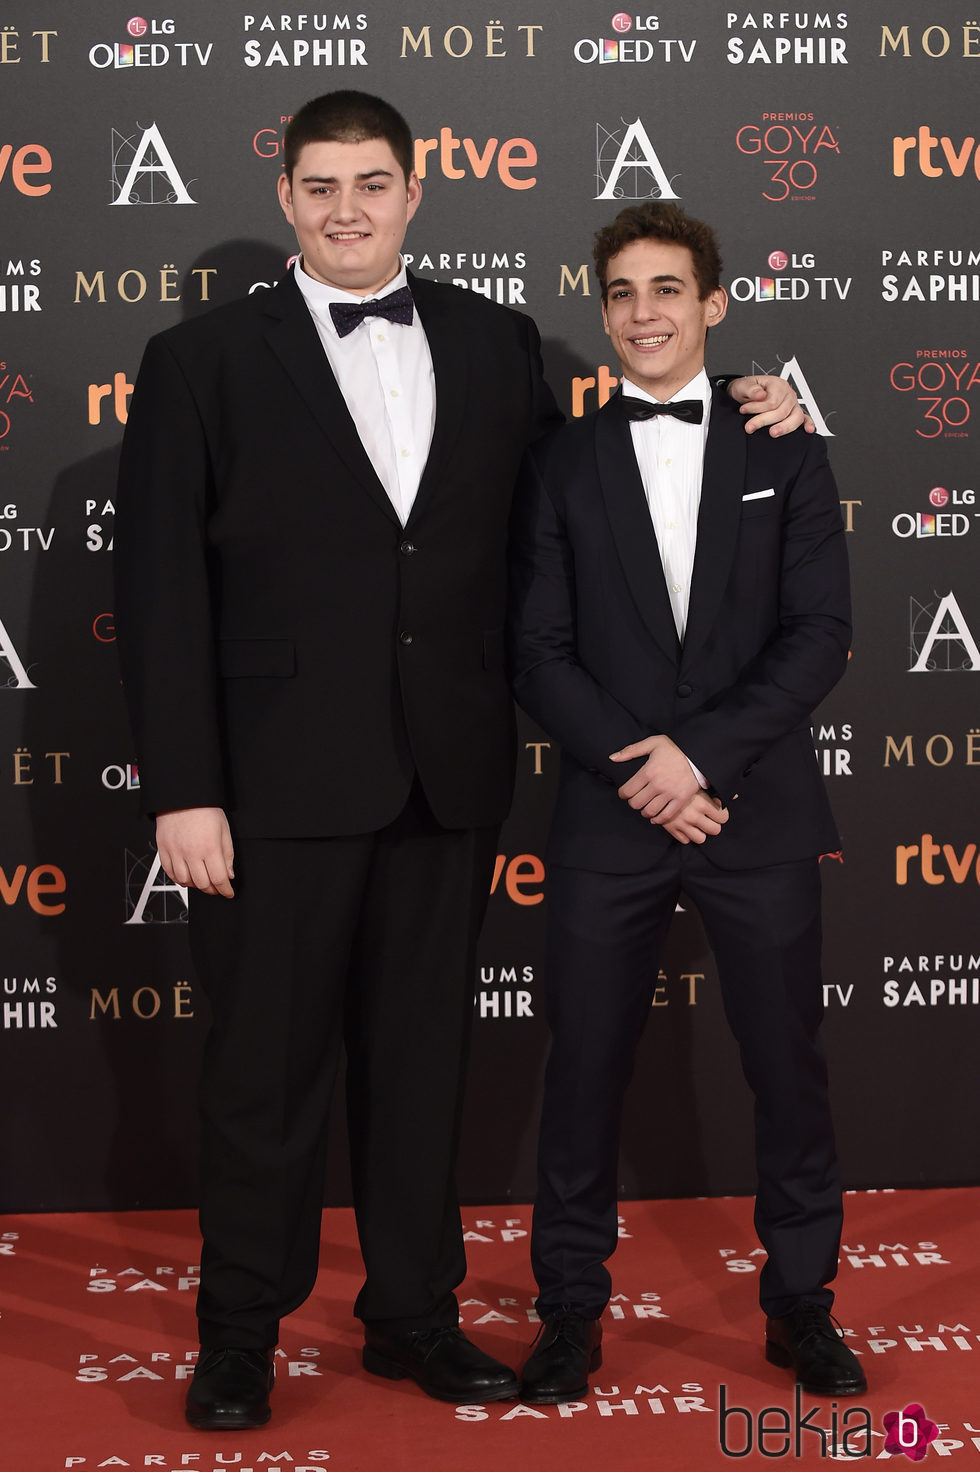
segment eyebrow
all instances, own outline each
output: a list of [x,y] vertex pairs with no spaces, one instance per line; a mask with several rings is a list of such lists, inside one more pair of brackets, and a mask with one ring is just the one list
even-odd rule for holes
[[[683,279],[671,274],[663,274],[649,278],[650,282],[654,284],[664,283],[668,282],[682,285],[686,284]],[[606,283],[606,287],[607,291],[613,287],[622,285],[629,286],[634,284],[633,280],[629,278],[617,278]]]
[[[394,178],[393,172],[382,168],[378,168],[373,170],[362,172],[355,175],[355,181],[362,181],[378,177],[389,178]],[[308,175],[310,176],[303,176],[300,182],[304,184],[311,183],[319,183],[334,184],[338,182],[337,178],[332,176]]]

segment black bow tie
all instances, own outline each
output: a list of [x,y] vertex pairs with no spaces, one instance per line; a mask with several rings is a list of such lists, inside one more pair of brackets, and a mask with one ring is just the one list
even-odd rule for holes
[[619,400],[622,413],[630,421],[643,421],[659,415],[669,415],[693,424],[700,424],[703,419],[703,403],[699,400],[688,400],[664,403],[652,403],[634,396],[620,393]]
[[410,287],[405,286],[382,298],[356,303],[330,303],[329,310],[339,337],[343,338],[355,329],[368,315],[377,315],[403,325],[412,325],[414,305]]

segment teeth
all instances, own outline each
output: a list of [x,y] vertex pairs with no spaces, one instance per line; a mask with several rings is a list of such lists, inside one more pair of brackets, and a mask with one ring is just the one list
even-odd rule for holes
[[640,346],[659,345],[669,340],[669,334],[663,334],[655,336],[642,338],[633,338],[635,344]]

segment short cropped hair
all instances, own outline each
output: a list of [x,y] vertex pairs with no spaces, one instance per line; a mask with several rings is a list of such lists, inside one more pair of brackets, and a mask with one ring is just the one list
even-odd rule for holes
[[414,169],[414,146],[411,132],[405,119],[393,106],[376,96],[353,90],[341,90],[322,95],[309,101],[292,117],[285,131],[283,143],[284,169],[290,181],[301,150],[307,143],[324,142],[356,143],[380,138],[388,143],[407,180]]
[[680,207],[668,202],[648,201],[638,205],[624,208],[612,222],[598,231],[594,239],[593,253],[596,273],[600,283],[603,302],[607,296],[606,275],[609,260],[630,244],[638,240],[650,239],[682,245],[690,251],[700,299],[704,299],[720,285],[722,262],[717,235],[710,225],[688,216]]

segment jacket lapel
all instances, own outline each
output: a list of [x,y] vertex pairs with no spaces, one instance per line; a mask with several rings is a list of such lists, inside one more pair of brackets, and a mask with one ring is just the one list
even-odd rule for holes
[[613,537],[631,594],[647,627],[668,658],[677,660],[678,642],[662,567],[661,557],[633,447],[629,425],[613,399],[595,417],[595,446],[601,490]]
[[387,516],[398,523],[397,514],[361,442],[341,391],[332,372],[306,304],[291,274],[267,295],[265,309],[269,322],[267,341],[322,431],[346,464],[353,478]]
[[435,383],[436,409],[432,441],[408,522],[410,526],[425,509],[452,458],[453,451],[466,417],[465,410],[468,380],[468,361],[464,335],[452,311],[452,293],[435,287],[432,283],[409,272],[408,276],[419,317],[425,332],[432,360]]
[[702,477],[702,485],[697,531],[697,542],[682,659],[682,669],[696,655],[714,624],[726,589],[737,542],[741,510],[741,496],[746,474],[747,444],[744,418],[725,391],[715,388],[714,393]]

